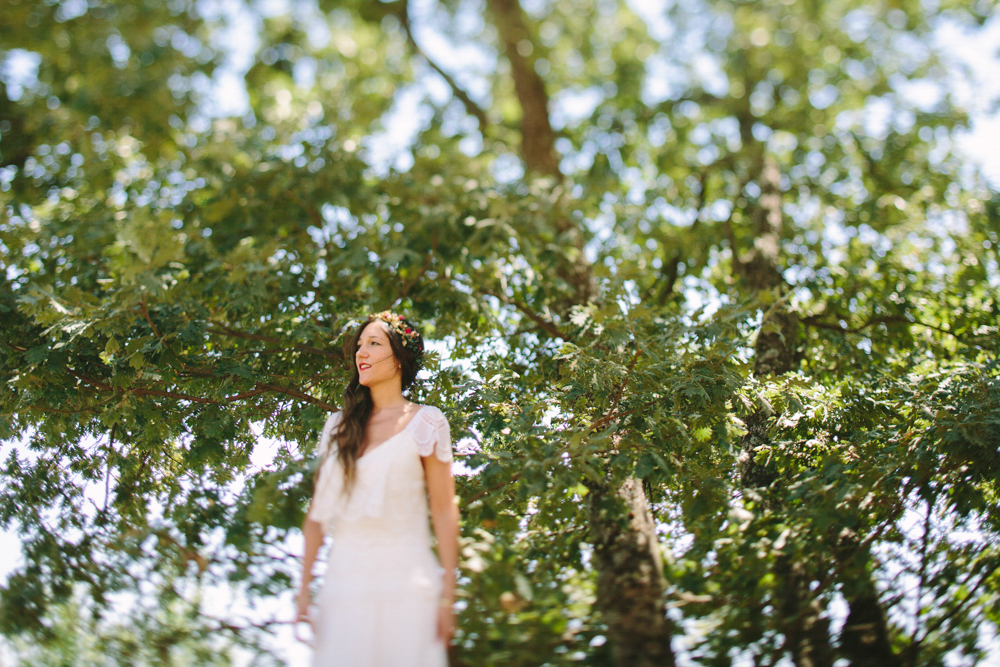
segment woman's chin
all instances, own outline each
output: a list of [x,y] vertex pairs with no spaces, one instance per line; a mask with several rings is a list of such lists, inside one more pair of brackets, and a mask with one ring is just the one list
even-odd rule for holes
[[377,375],[369,373],[359,373],[359,385],[364,386],[370,389],[376,386],[387,382],[391,383],[393,379],[392,376],[387,377],[383,375]]

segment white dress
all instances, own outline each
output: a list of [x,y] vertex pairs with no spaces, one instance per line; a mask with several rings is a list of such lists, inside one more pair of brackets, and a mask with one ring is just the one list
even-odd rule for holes
[[313,667],[447,667],[446,650],[435,632],[443,572],[431,548],[427,493],[421,457],[435,455],[440,461],[452,461],[449,423],[438,408],[423,405],[403,430],[357,460],[355,484],[350,495],[345,494],[342,467],[331,444],[331,436],[340,420],[339,411],[328,418],[320,437],[319,454],[326,457],[321,468],[309,518],[322,524],[333,540],[313,622],[314,636]]

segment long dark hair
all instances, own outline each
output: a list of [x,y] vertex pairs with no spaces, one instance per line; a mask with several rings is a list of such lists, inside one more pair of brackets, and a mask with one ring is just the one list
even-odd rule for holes
[[[353,369],[352,378],[344,392],[343,409],[339,425],[332,437],[338,444],[337,455],[344,472],[345,489],[349,492],[355,480],[357,461],[360,455],[366,429],[373,407],[369,388],[360,384],[359,373],[355,357],[359,341],[366,327],[381,320],[371,315],[367,321],[360,324],[353,336],[348,339],[344,352]],[[393,354],[401,369],[402,390],[406,390],[412,385],[420,368],[423,352],[423,340],[416,328],[406,320],[402,320],[415,334],[404,344],[402,337],[390,325],[385,328]]]

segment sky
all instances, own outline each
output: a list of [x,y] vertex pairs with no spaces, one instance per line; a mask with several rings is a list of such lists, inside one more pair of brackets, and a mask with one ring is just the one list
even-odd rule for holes
[[[953,78],[955,101],[970,112],[970,127],[958,137],[958,147],[967,157],[970,165],[981,170],[994,188],[1000,189],[1000,16],[993,16],[982,29],[974,32],[949,22],[937,27],[934,46],[957,75]],[[230,26],[222,36],[222,46],[231,52],[226,65],[218,72],[208,91],[207,105],[209,114],[217,116],[242,115],[247,111],[247,94],[241,78],[258,46],[253,17],[239,9],[243,5],[235,0],[214,0],[214,5]],[[385,123],[380,160],[403,167],[396,159],[405,152],[422,123],[421,101],[427,96],[436,99],[450,95],[448,88],[435,74],[403,92]],[[271,608],[251,611],[226,590],[217,590],[209,603],[213,614],[223,616],[291,614],[292,605],[291,594],[275,601]],[[467,62],[476,56],[474,52],[459,52],[429,25],[417,25],[417,36],[423,48],[441,62]],[[567,94],[554,96],[553,116],[565,119],[584,118],[596,104],[591,96]],[[14,530],[0,531],[0,583],[22,563],[19,541]],[[279,631],[275,644],[276,654],[292,665],[307,665],[309,649],[292,638],[290,626]],[[37,64],[29,54],[5,61],[1,73],[10,90],[20,82],[28,86]],[[630,0],[629,4],[645,19],[655,35],[663,3],[657,0]],[[263,440],[253,454],[253,464],[261,468],[268,467],[277,450],[278,443]],[[0,460],[5,460],[14,443],[0,444]],[[1000,649],[994,639],[991,660],[1000,665]],[[281,0],[266,0],[261,6],[282,7]],[[323,40],[322,27],[317,23],[314,39]],[[0,644],[0,665],[9,663]],[[300,543],[294,541],[287,546],[294,551],[301,551]],[[247,656],[242,656],[237,662],[245,665]],[[415,0],[416,5],[427,5],[427,1]],[[915,89],[912,94],[918,97],[924,93]],[[518,175],[515,164],[511,175]]]
[[980,166],[994,188],[1000,188],[1000,110],[996,107],[1000,97],[1000,16],[994,15],[979,33],[969,33],[952,24],[942,26],[938,32],[937,39],[939,48],[952,59],[952,67],[967,67],[971,75],[970,80],[963,77],[956,81],[956,97],[960,105],[970,110],[971,128],[959,138],[960,149],[969,156],[970,160]]

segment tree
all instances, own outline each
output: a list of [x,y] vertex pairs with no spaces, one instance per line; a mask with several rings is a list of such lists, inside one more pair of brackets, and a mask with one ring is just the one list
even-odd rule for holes
[[[3,30],[2,50],[38,53],[38,81],[15,100],[5,79],[3,121],[19,132],[0,136],[3,265],[3,437],[28,440],[3,466],[3,520],[20,526],[27,564],[0,596],[4,633],[44,637],[51,617],[81,585],[99,608],[156,569],[191,582],[224,581],[261,598],[287,591],[295,571],[281,550],[310,493],[312,443],[325,411],[335,409],[347,370],[338,349],[354,318],[390,305],[413,314],[437,344],[414,400],[442,405],[468,445],[463,454],[465,603],[454,663],[672,665],[680,636],[701,663],[726,665],[741,651],[768,665],[788,655],[796,665],[938,664],[949,650],[977,657],[976,632],[984,618],[996,623],[1000,383],[996,358],[1000,197],[963,168],[948,139],[964,120],[947,95],[947,73],[927,46],[936,21],[984,21],[987,6],[851,3],[684,3],[643,18],[625,3],[556,1],[536,4],[492,1],[433,5],[434,17],[407,3],[290,3],[283,12],[259,13],[261,44],[245,77],[252,110],[242,118],[205,120],[198,108],[198,81],[225,57],[207,47],[221,26],[180,1],[133,14],[125,3],[10,5],[9,27],[37,21],[37,31]],[[380,153],[387,124],[423,86],[422,124],[394,169]],[[478,72],[433,55],[428,29],[494,64]],[[268,470],[255,470],[250,456],[261,435],[285,442]],[[204,626],[253,642],[269,625],[234,627],[206,617]],[[917,105],[906,91],[915,83],[943,92],[933,104]],[[583,118],[569,116],[571,94],[595,103]],[[830,605],[840,598],[848,605],[842,629],[832,622]],[[89,56],[68,64],[63,48]]]

